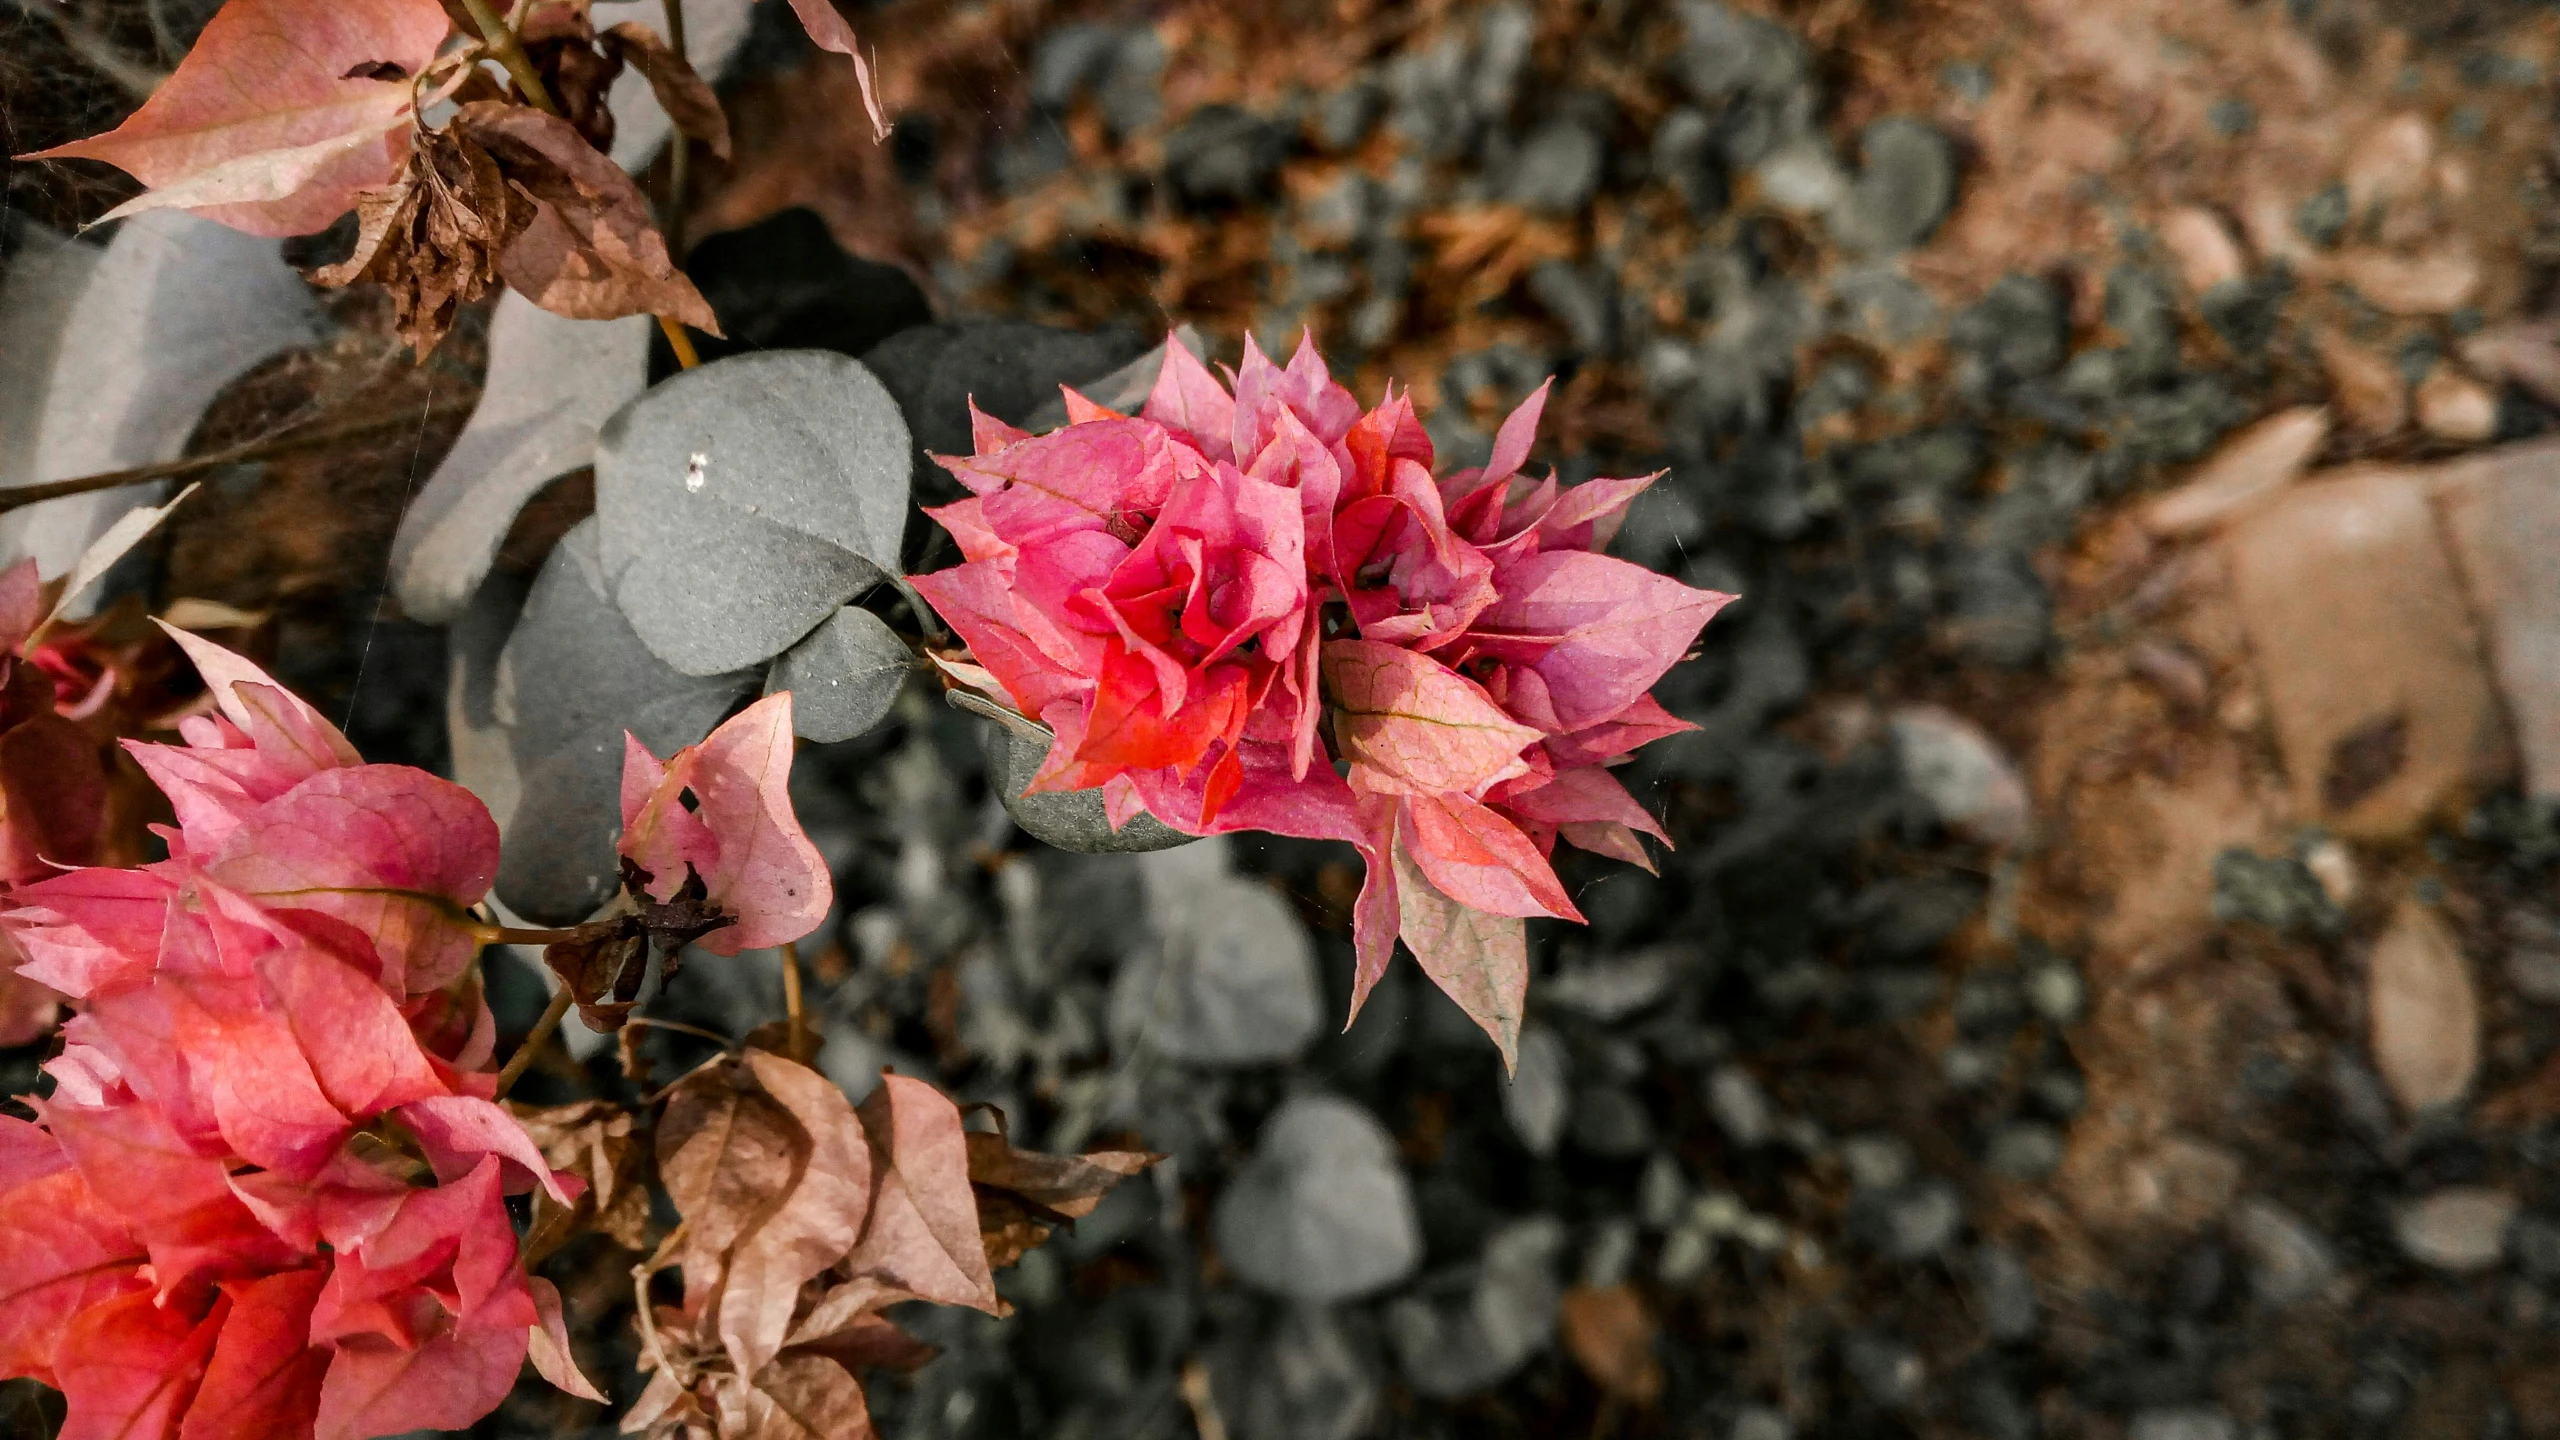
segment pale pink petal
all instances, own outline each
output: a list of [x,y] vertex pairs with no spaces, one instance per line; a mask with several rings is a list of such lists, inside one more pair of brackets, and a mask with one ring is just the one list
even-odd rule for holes
[[1484,475],[1488,482],[1505,481],[1519,472],[1534,445],[1538,425],[1553,382],[1551,377],[1544,381],[1509,414],[1499,427]]
[[1734,597],[1693,588],[1620,560],[1580,550],[1536,554],[1496,573],[1499,597],[1477,617],[1469,638],[1485,643],[1514,646],[1546,682],[1558,718],[1576,729],[1610,718],[1637,700],[1684,654],[1705,623]]
[[466,1329],[407,1350],[385,1339],[354,1337],[336,1346],[323,1382],[313,1440],[364,1440],[422,1430],[465,1430],[496,1408],[513,1387],[528,1353],[528,1328]]
[[1473,909],[1514,917],[1549,916],[1580,922],[1583,918],[1565,893],[1545,857],[1525,834],[1490,808],[1458,793],[1409,797],[1403,803],[1397,837],[1437,891]]
[[1211,460],[1236,460],[1233,443],[1235,401],[1176,334],[1166,335],[1164,361],[1141,415],[1179,433]]
[[449,1180],[474,1172],[487,1157],[498,1159],[510,1193],[538,1184],[555,1200],[565,1205],[575,1202],[577,1179],[553,1171],[520,1123],[501,1106],[481,1098],[454,1096],[424,1098],[401,1107],[394,1113],[417,1138],[439,1177]]
[[1496,916],[1460,903],[1437,890],[1413,859],[1407,825],[1399,823],[1392,848],[1401,936],[1427,975],[1495,1041],[1508,1071],[1515,1063],[1527,984],[1526,931],[1522,918]]
[[585,1376],[575,1360],[558,1290],[550,1280],[534,1275],[527,1280],[540,1319],[529,1335],[529,1357],[538,1374],[557,1388],[573,1396],[604,1404],[607,1398]]
[[1539,735],[1509,718],[1480,687],[1432,659],[1409,650],[1369,640],[1333,640],[1323,645],[1323,679],[1336,704],[1335,737],[1352,768],[1354,787],[1402,794],[1474,793],[1528,768],[1519,753]]
[[698,816],[719,841],[719,855],[705,879],[710,900],[739,919],[703,938],[702,947],[723,956],[784,943],[804,937],[824,919],[834,899],[828,868],[799,824],[789,798],[788,780],[794,753],[791,694],[783,692],[759,701],[722,725],[690,752],[693,762],[687,783],[699,802]]

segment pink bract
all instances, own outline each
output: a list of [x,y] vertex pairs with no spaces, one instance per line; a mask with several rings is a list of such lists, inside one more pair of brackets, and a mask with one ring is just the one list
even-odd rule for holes
[[1526,986],[1525,918],[1581,920],[1548,860],[1557,841],[1651,867],[1640,836],[1669,843],[1661,827],[1607,769],[1645,743],[1689,728],[1648,693],[1731,596],[1694,588],[1600,553],[1651,477],[1560,484],[1523,475],[1548,391],[1534,393],[1499,427],[1487,465],[1435,478],[1432,446],[1406,394],[1363,412],[1306,340],[1283,368],[1250,341],[1229,387],[1173,338],[1141,415],[1121,417],[1067,391],[1068,425],[1039,437],[975,414],[971,457],[936,457],[972,494],[932,513],[960,544],[964,564],[913,579],[1009,701],[1057,736],[1031,790],[1099,789],[1115,827],[1142,812],[1191,835],[1253,830],[1355,843],[1369,870],[1355,913],[1354,1015],[1401,940],[1512,1059]]
[[626,736],[626,764],[620,797],[625,830],[619,851],[646,876],[647,893],[661,904],[673,900],[691,877],[700,877],[708,903],[731,917],[731,922],[701,938],[703,948],[721,956],[795,941],[818,926],[834,901],[828,868],[798,822],[789,800],[788,781],[794,750],[791,695],[786,690],[759,701],[662,764],[634,737]]

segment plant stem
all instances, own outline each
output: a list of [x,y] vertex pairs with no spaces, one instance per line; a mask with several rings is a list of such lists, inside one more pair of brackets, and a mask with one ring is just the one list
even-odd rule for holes
[[796,943],[786,942],[778,948],[782,960],[790,1055],[794,1061],[806,1064],[811,1054],[803,1002],[802,979]]
[[546,945],[580,939],[583,933],[581,927],[554,929],[531,929],[482,924],[473,926],[476,936],[481,944],[511,944]]
[[558,1028],[573,1002],[572,992],[565,982],[553,994],[547,1007],[535,1026],[498,1074],[495,1092],[502,1099]]
[[[336,426],[289,431],[282,435],[192,457],[63,480],[0,490],[0,513],[55,498],[113,489],[155,480],[185,477],[236,464],[249,463],[384,431],[418,425],[422,417],[404,414],[377,416]],[[447,402],[427,407],[424,418],[431,419],[467,413],[476,402]]]
[[487,0],[461,0],[491,53],[502,65],[529,102],[546,113],[558,117],[564,114],[550,94],[516,33],[493,9]]
[[[669,247],[678,256],[682,256],[689,197],[689,136],[680,128],[671,128],[671,144],[665,224]],[[663,6],[668,32],[666,39],[677,57],[689,64],[682,0],[664,0]],[[686,345],[677,343],[678,357],[689,369],[693,364]]]
[[682,369],[696,368],[700,363],[698,354],[682,323],[670,316],[660,314],[656,319]]

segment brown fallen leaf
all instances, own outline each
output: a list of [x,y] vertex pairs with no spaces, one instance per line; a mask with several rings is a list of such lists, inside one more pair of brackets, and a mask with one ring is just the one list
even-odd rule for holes
[[[607,94],[626,61],[618,46],[600,45],[586,3],[549,4],[532,9],[523,23],[519,38],[528,57],[561,114],[596,150],[610,151],[617,127],[607,103]],[[508,90],[519,104],[526,103],[511,83]]]
[[396,330],[422,360],[451,328],[459,306],[479,299],[497,280],[498,258],[536,215],[532,200],[509,184],[486,149],[461,130],[431,131],[421,127],[409,159],[389,184],[361,191],[355,199],[360,229],[356,248],[345,261],[310,272],[313,282],[334,287],[364,280],[382,285],[393,301]]
[[625,21],[612,26],[605,34],[624,59],[648,80],[656,97],[678,131],[700,141],[718,158],[729,159],[731,143],[729,124],[714,90],[671,45],[653,30],[639,22]]
[[632,179],[565,120],[522,106],[478,102],[461,108],[449,128],[462,130],[488,149],[509,181],[535,203],[535,217],[500,257],[498,269],[505,281],[539,306],[570,318],[607,319],[646,312],[667,316],[714,335],[721,334],[710,306],[670,259],[665,239],[650,220],[646,201]]
[[592,1029],[609,1032],[623,1028],[646,976],[648,941],[647,930],[635,924],[608,926],[583,926],[574,938],[545,946],[543,956],[545,964],[570,991],[582,1020]]
[[589,1100],[558,1107],[509,1107],[552,1168],[575,1174],[588,1183],[575,1205],[562,1207],[540,1191],[535,1192],[533,1221],[524,1246],[528,1264],[534,1264],[580,1230],[593,1229],[630,1250],[645,1250],[650,1205],[645,1154],[635,1133],[633,1115],[608,1101]]
[[1663,1370],[1654,1348],[1657,1326],[1641,1296],[1631,1287],[1623,1284],[1609,1287],[1577,1286],[1563,1297],[1559,1319],[1566,1348],[1587,1375],[1609,1395],[1637,1406],[1650,1405],[1659,1398],[1664,1382]]
[[1004,1134],[970,1132],[965,1136],[970,1181],[981,1188],[1008,1192],[1066,1218],[1080,1218],[1092,1211],[1109,1188],[1159,1162],[1164,1157],[1142,1151],[1106,1151],[1069,1156],[1015,1149]]
[[1001,1314],[1006,1308],[997,1295],[980,1234],[977,1196],[971,1186],[968,1144],[958,1106],[923,1080],[889,1074],[859,1109],[875,1160],[870,1218],[850,1264],[854,1273],[874,1275],[924,1298]]
[[853,1107],[833,1081],[781,1056],[750,1049],[742,1058],[757,1087],[786,1111],[805,1137],[805,1158],[777,1204],[735,1246],[729,1258],[718,1313],[720,1336],[740,1374],[757,1374],[782,1351],[805,1284],[848,1256],[863,1233],[873,1190],[873,1156]]

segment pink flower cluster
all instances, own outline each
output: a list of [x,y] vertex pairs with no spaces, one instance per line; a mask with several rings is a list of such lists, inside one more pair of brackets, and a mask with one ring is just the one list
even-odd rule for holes
[[167,860],[133,869],[81,868],[14,888],[3,924],[25,957],[23,972],[76,1005],[35,1121],[0,1119],[0,1376],[33,1376],[67,1395],[66,1437],[361,1437],[466,1426],[498,1405],[530,1353],[555,1383],[593,1395],[568,1359],[556,1294],[523,1270],[503,1195],[540,1186],[565,1203],[579,1182],[550,1170],[522,1128],[494,1100],[494,1028],[470,964],[482,934],[466,910],[490,887],[499,837],[484,808],[463,789],[409,767],[365,764],[335,727],[244,659],[174,631],[208,681],[217,712],[184,721],[184,745],[125,744],[175,807]]
[[1403,939],[1427,972],[1512,1053],[1526,981],[1525,917],[1581,918],[1548,862],[1556,840],[1645,865],[1641,836],[1667,837],[1607,768],[1647,742],[1688,728],[1647,693],[1731,596],[1693,588],[1600,553],[1649,477],[1565,486],[1521,474],[1547,397],[1544,386],[1502,424],[1488,465],[1434,478],[1432,446],[1405,395],[1363,412],[1307,342],[1280,368],[1249,342],[1231,390],[1172,340],[1142,415],[1126,418],[1068,392],[1069,425],[1036,437],[973,412],[975,455],[937,458],[973,495],[931,512],[958,542],[966,563],[913,579],[1006,698],[1057,736],[1031,790],[1100,788],[1115,826],[1143,811],[1187,834],[1253,830],[1355,843],[1369,864],[1354,918],[1358,957],[1354,1012]]

